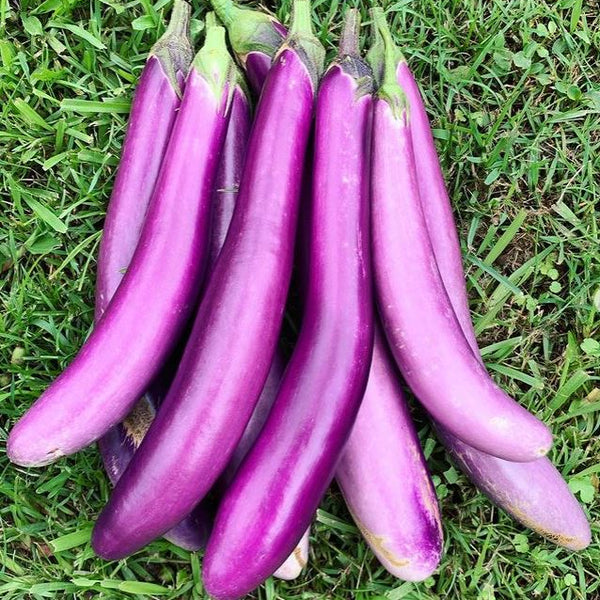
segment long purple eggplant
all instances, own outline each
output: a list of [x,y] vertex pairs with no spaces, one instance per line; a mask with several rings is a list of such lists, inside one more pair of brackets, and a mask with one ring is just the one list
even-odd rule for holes
[[[209,247],[209,261],[207,267],[207,277],[209,277],[223,244],[231,220],[239,186],[251,124],[251,110],[249,100],[242,85],[237,83],[232,94],[227,130],[216,178],[213,196],[212,219]],[[164,368],[124,421],[114,427],[98,441],[105,468],[114,486],[122,475],[149,428],[174,376],[173,368]],[[166,539],[188,550],[197,550],[205,545],[211,528],[212,512],[209,506],[201,502],[190,515],[165,534]],[[125,238],[113,237],[108,253],[124,266],[128,265],[128,245]],[[135,218],[143,220],[144,215],[139,212],[128,211],[129,205],[124,201],[113,215],[114,221],[127,220],[132,227],[142,228]],[[272,394],[274,399],[274,392],[271,388],[263,390],[263,394]],[[99,265],[103,264],[101,255]]]
[[8,455],[12,461],[25,466],[40,466],[77,451],[95,441],[126,416],[163,364],[176,343],[196,301],[208,252],[209,209],[218,159],[224,137],[234,64],[228,62],[225,69],[216,69],[215,33],[195,59],[186,81],[184,95],[150,204],[140,239],[129,268],[102,317],[74,360],[12,429],[8,442]]
[[246,74],[251,87],[256,95],[260,95],[274,56],[282,44],[287,34],[287,29],[273,17],[262,11],[239,7],[231,0],[210,0],[212,6],[216,13],[227,29],[231,46]]
[[430,576],[438,566],[441,556],[443,535],[437,498],[400,383],[400,378],[382,333],[376,329],[373,357],[366,391],[355,423],[336,471],[336,478],[348,507],[363,536],[383,566],[394,575],[407,581],[420,581]]
[[[511,463],[474,449],[462,442],[438,424],[438,436],[460,468],[483,493],[522,524],[554,542],[574,550],[582,549],[589,544],[591,535],[589,525],[583,511],[558,471],[547,457],[526,463]],[[399,62],[397,79],[407,97],[411,118],[411,134],[413,145],[421,150],[415,157],[416,169],[421,200],[435,257],[443,282],[464,335],[474,354],[480,356],[469,309],[460,246],[451,206],[425,108],[418,86],[406,62]]]
[[551,434],[547,427],[513,400],[496,385],[467,343],[439,273],[425,221],[415,171],[415,161],[411,136],[411,123],[404,94],[396,79],[397,64],[402,60],[386,27],[382,32],[385,57],[383,82],[375,102],[372,165],[372,214],[374,266],[377,300],[386,335],[403,377],[434,419],[454,435],[478,449],[509,460],[530,461],[543,456],[551,446]]
[[322,59],[322,49],[306,29],[308,0],[297,0],[294,5],[295,23],[270,72],[256,112],[238,202],[224,246],[208,284],[174,382],[153,424],[113,492],[94,529],[92,544],[98,555],[111,559],[121,558],[137,550],[176,524],[204,497],[225,467],[248,422],[266,379],[275,351],[291,274],[302,168],[311,123],[315,89]]
[[[176,0],[166,32],[152,48],[134,97],[120,163],[106,216],[98,260],[97,273],[95,319],[99,320],[119,285],[130,263],[139,239],[148,207],[179,106],[183,80],[187,74],[193,57],[189,32],[190,6],[184,0]],[[105,468],[113,485],[118,480],[154,417],[158,401],[162,395],[159,381],[136,403],[124,422],[112,427],[98,442]],[[187,549],[196,549],[206,542],[209,530],[196,515],[183,521],[166,535],[170,541]],[[162,372],[158,377],[163,381],[166,375]]]
[[208,270],[211,274],[218,257],[223,247],[232,219],[238,196],[252,122],[250,101],[242,85],[238,84],[235,89],[232,97],[229,123],[220,162],[214,193]]
[[358,56],[358,12],[351,11],[346,25],[353,28],[353,35],[346,35],[338,58],[329,68],[320,84],[316,113],[313,184],[311,210],[310,284],[307,293],[304,318],[295,350],[284,374],[276,400],[263,429],[226,492],[219,507],[204,559],[203,580],[208,594],[219,600],[228,600],[244,596],[272,574],[298,543],[308,526],[333,476],[337,462],[356,416],[366,385],[373,344],[373,320],[369,242],[368,161],[372,96],[370,69]]

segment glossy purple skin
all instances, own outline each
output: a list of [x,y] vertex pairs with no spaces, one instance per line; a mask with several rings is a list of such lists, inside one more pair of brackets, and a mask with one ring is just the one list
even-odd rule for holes
[[484,494],[518,521],[556,544],[572,550],[581,550],[588,546],[591,540],[591,530],[585,514],[558,471],[547,458],[527,463],[509,462],[478,451],[453,437],[449,437],[444,430],[438,430],[438,435],[449,451],[457,464]]
[[97,275],[95,313],[96,321],[101,317],[122,280],[125,269],[129,266],[138,242],[146,213],[155,185],[180,103],[180,99],[157,57],[152,55],[146,63],[135,92],[118,170],[107,211],[99,253]]
[[305,314],[297,344],[280,386],[276,401],[261,433],[236,474],[219,507],[204,559],[203,580],[208,593],[219,600],[241,598],[270,576],[296,546],[307,528],[334,474],[336,464],[355,419],[366,385],[373,344],[373,322],[369,241],[368,178],[368,147],[372,99],[369,93],[358,98],[357,82],[334,64],[321,81],[316,110],[314,168],[311,220],[310,283],[307,293]]
[[[591,533],[585,514],[560,474],[547,457],[526,463],[511,463],[474,449],[465,444],[438,425],[437,429],[440,439],[450,452],[455,462],[474,484],[494,502],[521,523],[558,544],[574,550],[582,549],[589,544]],[[406,94],[410,106],[412,142],[420,151],[415,158],[422,204],[432,245],[439,271],[465,338],[476,356],[480,357],[468,304],[460,246],[450,203],[425,108],[416,82],[406,63],[401,63],[397,72],[398,80]]]
[[274,356],[268,376],[259,399],[239,441],[225,469],[219,478],[218,485],[223,491],[230,485],[240,465],[260,433],[267,419],[276,398],[285,367],[284,360],[278,350]]
[[244,67],[251,89],[258,95],[259,95],[270,68],[271,67],[272,57],[265,53],[254,51],[248,54],[245,60]]
[[232,96],[230,112],[230,117],[216,180],[213,205],[209,257],[209,272],[211,272],[224,244],[234,211],[242,176],[248,141],[252,124],[251,109],[248,98],[240,87],[236,86]]
[[357,418],[336,471],[336,478],[348,507],[363,536],[383,566],[392,574],[407,581],[421,581],[430,576],[438,566],[442,552],[443,535],[437,498],[415,428],[400,383],[400,379],[382,332],[376,328],[373,357],[367,386]]
[[[137,550],[166,531],[183,518],[209,490],[225,467],[248,422],[266,379],[275,351],[291,274],[302,168],[312,118],[313,92],[310,74],[295,51],[284,49],[271,70],[259,104],[251,137],[237,206],[226,241],[202,300],[191,335],[174,382],[155,421],[101,514],[92,537],[93,547],[99,555],[109,559],[121,558]],[[277,140],[275,153],[272,140]]]
[[541,457],[551,446],[551,435],[547,427],[513,400],[495,384],[466,341],[439,274],[421,206],[416,178],[409,122],[404,111],[396,118],[387,100],[377,99],[375,103],[372,163],[372,218],[374,269],[378,304],[384,327],[393,355],[405,380],[433,418],[462,440],[483,451],[514,461],[529,461]]
[[[276,397],[285,366],[280,352],[276,352],[268,377],[256,406],[240,440],[225,470],[219,479],[217,485],[219,489],[226,490],[233,479],[240,465],[260,433],[269,414]],[[273,573],[274,577],[287,580],[295,579],[306,565],[308,561],[309,539],[309,530],[308,528],[297,546],[280,567]]]
[[206,262],[210,205],[215,175],[226,124],[224,98],[217,99],[204,79],[192,68],[186,82],[186,89],[150,205],[138,245],[129,268],[102,317],[74,360],[11,430],[7,449],[9,457],[15,463],[26,466],[40,466],[77,451],[94,442],[128,414],[166,359],[178,339],[195,303]]

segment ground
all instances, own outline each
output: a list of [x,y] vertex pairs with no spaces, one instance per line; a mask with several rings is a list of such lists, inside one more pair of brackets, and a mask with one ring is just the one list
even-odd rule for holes
[[[600,6],[596,0],[400,0],[386,4],[395,34],[424,91],[461,235],[472,312],[486,364],[501,385],[551,426],[556,437],[551,456],[590,516],[594,539],[590,548],[575,555],[544,541],[492,506],[451,464],[422,416],[417,418],[439,497],[445,526],[445,555],[437,574],[419,585],[395,580],[378,565],[352,523],[335,487],[322,503],[313,527],[310,566],[297,582],[269,582],[253,596],[260,599],[317,598],[373,600],[548,598],[600,598],[598,527],[598,479],[600,387],[598,383],[600,291],[598,213],[600,158],[600,91],[597,58],[600,47]],[[160,540],[126,561],[107,563],[95,557],[88,542],[91,528],[110,491],[95,447],[47,468],[26,470],[9,465],[4,452],[7,430],[74,355],[91,328],[96,256],[105,212],[122,143],[129,102],[146,54],[162,29],[170,0],[46,0],[0,1],[0,444],[0,597],[5,598],[204,598],[200,576],[201,558]],[[319,35],[331,54],[337,39],[343,2],[316,0],[314,17]],[[289,0],[272,7],[287,22]],[[195,15],[200,18],[206,4],[195,2]],[[200,40],[201,21],[193,23]]]

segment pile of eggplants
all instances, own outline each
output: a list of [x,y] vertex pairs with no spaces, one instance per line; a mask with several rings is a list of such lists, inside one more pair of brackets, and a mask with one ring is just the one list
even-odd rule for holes
[[[189,35],[190,7],[184,0],[175,0],[169,26],[151,51],[137,86],[98,256],[95,327],[72,362],[13,427],[6,447],[10,460],[22,466],[42,466],[97,442],[114,490],[93,531],[92,547],[107,560],[124,559],[161,535],[189,551],[204,548],[203,581],[211,597],[224,600],[240,598],[272,576],[295,579],[308,561],[310,522],[334,477],[362,535],[383,566],[398,578],[419,582],[435,572],[443,550],[442,526],[437,498],[403,390],[404,381],[426,410],[437,434],[455,462],[482,492],[521,523],[559,545],[575,551],[590,544],[587,517],[546,454],[551,446],[550,430],[494,384],[481,359],[470,317],[459,239],[425,108],[415,79],[392,38],[382,9],[371,9],[372,42],[365,60],[359,50],[361,22],[357,10],[347,9],[336,58],[325,68],[325,50],[312,32],[310,0],[294,0],[289,31],[270,14],[234,5],[231,0],[211,0],[215,13],[206,14],[204,43],[194,58]],[[298,339],[287,361],[279,341],[291,281],[302,282]]]

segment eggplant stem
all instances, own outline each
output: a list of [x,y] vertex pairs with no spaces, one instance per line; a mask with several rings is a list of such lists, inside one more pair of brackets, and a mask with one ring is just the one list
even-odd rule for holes
[[354,8],[349,8],[346,12],[344,20],[343,28],[339,43],[339,57],[348,56],[358,56],[360,52],[359,47],[359,40],[361,21],[360,12]]
[[405,115],[408,119],[408,102],[404,92],[397,80],[396,73],[399,63],[406,61],[393,39],[382,8],[372,8],[370,12],[373,21],[372,25],[374,40],[369,56],[373,71],[379,80],[379,86],[378,96],[388,102],[397,118]]
[[164,34],[166,35],[177,37],[185,37],[187,34],[191,12],[191,8],[186,0],[175,0],[168,25]]
[[210,0],[210,4],[211,4],[220,21],[227,27],[231,26],[235,18],[236,12],[240,10],[234,3],[232,0]]
[[312,36],[312,24],[311,5],[310,0],[294,0],[292,8],[291,23],[289,31],[290,36],[299,36],[308,35]]

